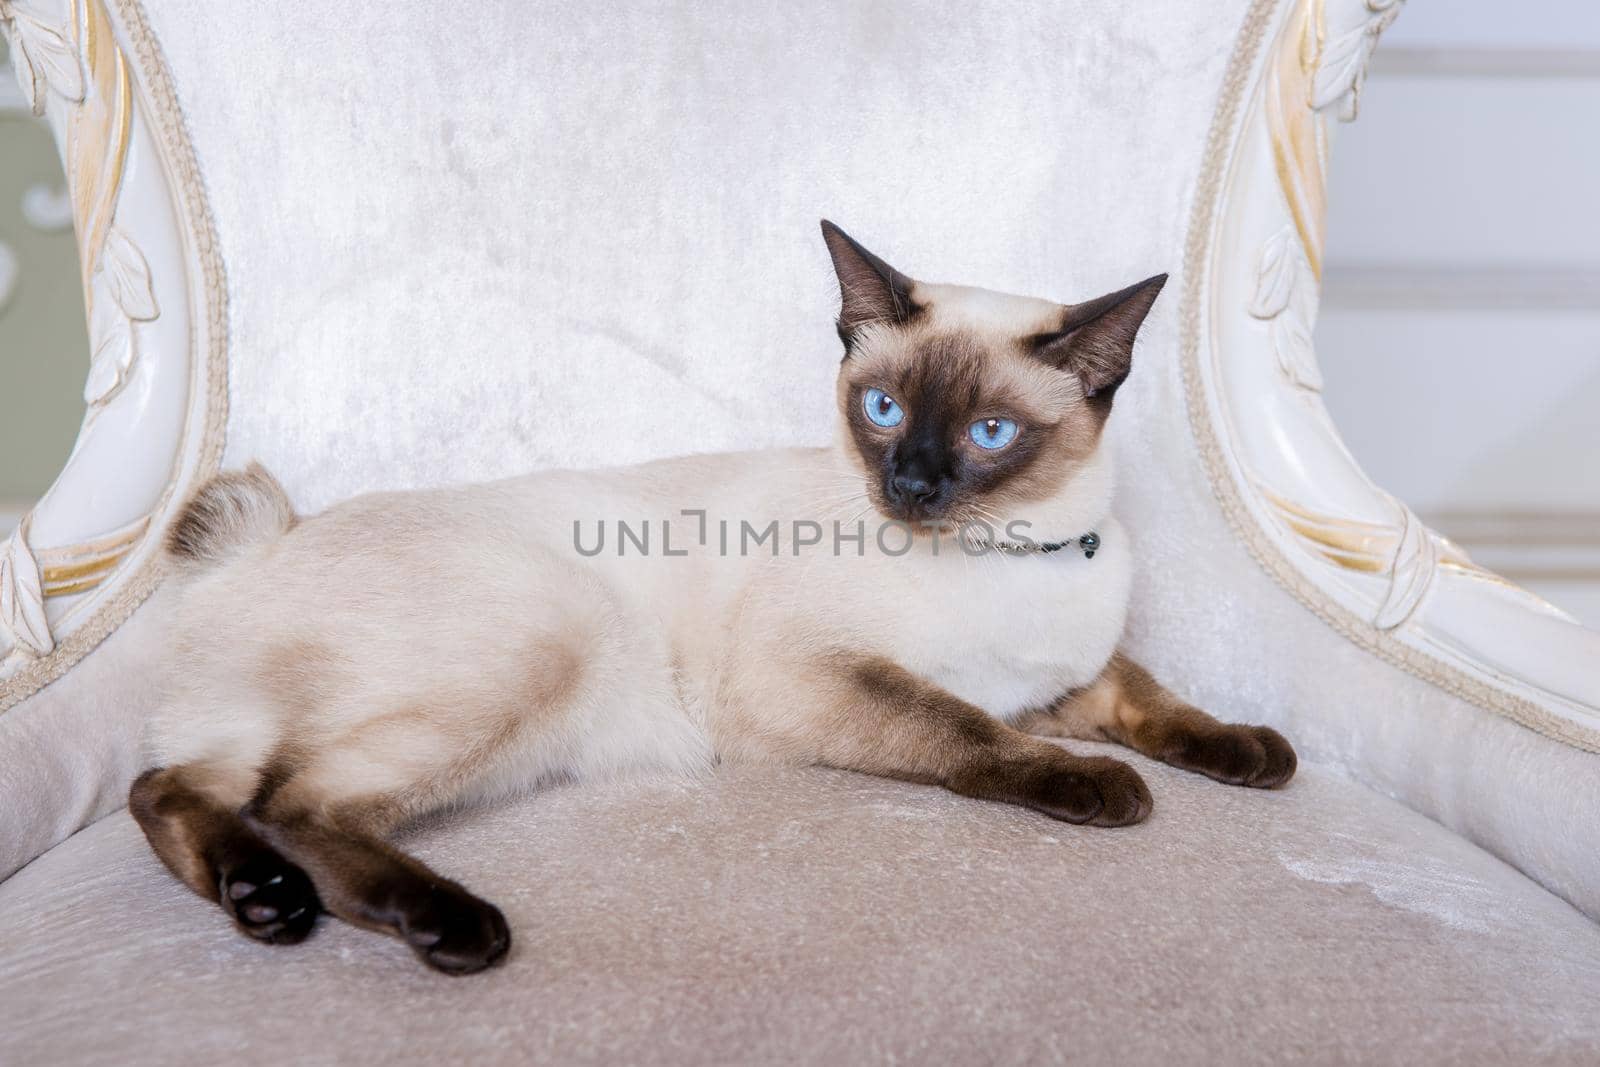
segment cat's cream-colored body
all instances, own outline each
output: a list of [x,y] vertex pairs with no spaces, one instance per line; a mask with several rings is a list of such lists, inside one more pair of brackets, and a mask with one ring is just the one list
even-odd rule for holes
[[[1025,533],[1038,541],[1071,540],[1093,528],[1102,540],[1093,560],[1077,550],[1016,555],[886,524],[860,492],[861,472],[835,447],[676,458],[631,468],[545,473],[471,488],[360,497],[248,546],[223,565],[188,578],[176,592],[171,698],[151,724],[151,757],[159,765],[201,764],[244,780],[289,749],[340,797],[424,792],[406,806],[518,790],[553,777],[587,777],[632,771],[694,772],[717,756],[815,760],[808,735],[824,726],[828,688],[815,686],[814,665],[836,654],[886,658],[1002,719],[1012,720],[1096,679],[1110,659],[1122,629],[1131,567],[1127,540],[1109,516],[1109,460],[1086,466]],[[506,740],[475,759],[486,733]]]
[[[1131,546],[1110,515],[1112,465],[1102,429],[1164,275],[1075,306],[913,281],[824,223],[841,290],[837,434],[829,447],[686,457],[627,468],[545,473],[479,487],[364,496],[305,519],[263,468],[227,473],[202,486],[166,533],[175,578],[160,610],[173,627],[166,698],[151,722],[149,767],[130,790],[130,808],[168,868],[255,939],[288,944],[310,935],[320,911],[404,938],[432,968],[468,974],[505,956],[511,933],[498,909],[391,846],[385,837],[408,817],[527,789],[547,780],[641,772],[694,774],[720,758],[821,764],[945,787],[967,796],[1021,805],[1068,822],[1122,827],[1146,818],[1152,801],[1140,776],[1119,760],[1079,756],[1034,734],[1107,738],[1236,784],[1277,786],[1294,773],[1293,748],[1269,729],[1228,726],[1175,698],[1117,650],[1130,588]],[[1092,559],[1078,539],[1098,535]]]

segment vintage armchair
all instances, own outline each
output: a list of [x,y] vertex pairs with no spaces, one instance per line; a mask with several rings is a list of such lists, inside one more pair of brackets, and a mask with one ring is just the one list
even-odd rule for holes
[[[1471,561],[1361,473],[1323,408],[1314,349],[1329,139],[1360,103],[1365,64],[1400,0],[1154,0],[1138,4],[890,3],[594,5],[579,2],[264,6],[232,0],[0,0],[24,98],[55,130],[69,181],[90,317],[89,411],[70,461],[0,554],[0,1062],[585,1058],[629,1062],[900,1059],[1557,1060],[1600,1056],[1600,636]],[[1085,830],[930,790],[835,772],[723,769],[706,781],[554,787],[515,806],[459,813],[416,829],[411,847],[504,906],[520,939],[506,967],[457,982],[416,969],[405,948],[331,923],[293,950],[251,944],[165,874],[122,807],[148,707],[156,547],[183,496],[215,470],[260,458],[308,511],[366,489],[421,486],[682,452],[821,441],[831,430],[833,292],[815,220],[826,213],[911,272],[1071,301],[1169,270],[1111,427],[1120,456],[1120,509],[1142,559],[1127,644],[1175,689],[1226,717],[1274,724],[1297,742],[1304,769],[1282,792],[1233,790],[1132,757],[1154,786],[1155,816],[1130,831]]]

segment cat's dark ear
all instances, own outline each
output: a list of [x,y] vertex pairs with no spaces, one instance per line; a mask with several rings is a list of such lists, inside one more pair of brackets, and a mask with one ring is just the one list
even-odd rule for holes
[[1035,357],[1078,376],[1088,397],[1109,405],[1112,395],[1130,372],[1135,336],[1168,278],[1162,273],[1119,291],[1082,303],[1064,307],[1062,321],[1058,330],[1028,338]]
[[833,223],[824,219],[821,228],[841,290],[841,308],[837,324],[841,338],[848,347],[856,330],[869,323],[903,324],[915,316],[919,309],[912,299],[913,280],[898,271],[862,246]]

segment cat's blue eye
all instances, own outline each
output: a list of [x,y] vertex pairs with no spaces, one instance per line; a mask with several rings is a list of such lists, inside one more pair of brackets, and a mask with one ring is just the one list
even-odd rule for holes
[[898,425],[904,419],[904,412],[900,405],[879,388],[870,388],[865,391],[863,399],[864,412],[870,421],[879,426],[890,427]]
[[1002,418],[992,418],[975,422],[969,428],[969,434],[972,440],[982,448],[992,450],[1003,448],[1017,436],[1018,426],[1013,420]]

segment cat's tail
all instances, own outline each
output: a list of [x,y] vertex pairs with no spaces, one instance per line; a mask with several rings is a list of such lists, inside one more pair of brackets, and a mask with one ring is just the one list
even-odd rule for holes
[[165,545],[167,556],[182,572],[193,573],[222,564],[251,546],[282,535],[298,521],[291,503],[281,484],[259,463],[252,462],[245,470],[222,472],[203,484],[185,504],[167,534]]

